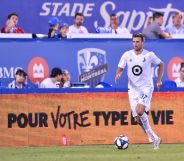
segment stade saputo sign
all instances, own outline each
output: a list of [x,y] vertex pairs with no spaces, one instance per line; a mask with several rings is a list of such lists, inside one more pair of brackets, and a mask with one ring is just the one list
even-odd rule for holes
[[[176,12],[183,12],[177,8],[173,8],[173,4],[171,3],[166,3],[166,7],[155,8],[151,6],[148,5],[148,10],[139,10],[136,8],[133,10],[117,10],[117,6],[120,3],[116,3],[112,1],[105,1],[99,6],[94,3],[82,3],[76,2],[76,3],[54,2],[44,2],[41,7],[41,10],[39,14],[41,16],[57,16],[61,17],[65,16],[69,18],[74,16],[76,12],[82,12],[86,18],[89,17],[94,17],[93,22],[94,29],[95,28],[99,27],[97,26],[101,26],[108,27],[110,24],[110,14],[112,13],[116,13],[118,17],[120,17],[121,20],[119,25],[122,26],[126,27],[130,31],[137,31],[141,29],[146,27],[149,21],[149,17],[151,17],[154,11],[155,12],[159,12],[164,14],[164,21],[163,26],[166,26],[167,22],[170,23],[172,22],[172,18],[171,13]],[[122,2],[122,8],[124,4]],[[138,23],[137,19],[139,19]]]
[[[116,126],[118,125],[123,126],[132,125],[136,125],[136,123],[132,117],[129,117],[130,113],[129,111],[92,111],[92,112],[88,110],[81,111],[80,113],[76,113],[75,111],[70,111],[64,114],[61,110],[61,106],[58,106],[56,111],[55,112],[47,113],[41,112],[31,113],[25,114],[27,113],[21,113],[17,114],[13,113],[8,113],[8,128],[15,128],[13,127],[17,126],[20,128],[24,128],[28,127],[35,128],[37,127],[42,128],[46,128],[50,127],[57,128],[63,128],[72,129],[76,130],[78,127],[83,128],[91,126]],[[174,111],[172,110],[159,110],[157,111],[152,111],[150,112],[151,118],[154,124],[156,125],[160,124],[163,125],[174,124],[173,118],[174,116]],[[128,118],[132,118],[129,121]],[[90,118],[89,120],[89,116],[90,114]],[[47,121],[51,119],[51,121]]]

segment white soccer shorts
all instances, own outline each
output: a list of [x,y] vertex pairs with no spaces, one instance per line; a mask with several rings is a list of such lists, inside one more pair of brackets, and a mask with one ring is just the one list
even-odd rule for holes
[[131,107],[133,117],[137,116],[136,107],[138,103],[144,105],[145,107],[145,112],[148,112],[150,109],[150,105],[153,91],[153,87],[147,86],[149,87],[143,87],[139,89],[130,89],[128,92],[130,105]]

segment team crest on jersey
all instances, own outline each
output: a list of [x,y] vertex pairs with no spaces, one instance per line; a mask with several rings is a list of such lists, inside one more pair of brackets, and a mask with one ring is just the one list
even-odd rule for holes
[[143,62],[147,61],[146,60],[146,58],[144,56]]
[[79,74],[80,74],[91,71],[93,69],[97,67],[106,63],[106,52],[103,50],[96,48],[87,48],[83,49],[79,51],[78,52],[78,68]]

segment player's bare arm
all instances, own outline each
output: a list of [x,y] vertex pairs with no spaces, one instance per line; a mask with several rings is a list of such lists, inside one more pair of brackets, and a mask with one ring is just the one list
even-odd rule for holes
[[168,33],[165,32],[161,34],[162,37],[166,39],[171,39],[172,37],[173,36]]
[[162,79],[164,68],[164,63],[161,61],[158,66],[159,66],[158,72],[157,85],[158,90],[161,86],[162,84],[162,83],[161,79],[162,81]]
[[116,72],[115,81],[119,80],[120,76],[121,77],[123,70],[123,68],[119,68],[119,66]]

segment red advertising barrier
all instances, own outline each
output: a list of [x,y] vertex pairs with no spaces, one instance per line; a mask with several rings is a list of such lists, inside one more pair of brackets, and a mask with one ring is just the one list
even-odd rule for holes
[[[132,118],[128,100],[128,96],[126,92],[122,93],[115,92],[117,93],[91,93],[69,94],[34,94],[0,95],[0,146],[49,146],[93,144],[112,144],[114,139],[117,135],[124,134],[128,136],[131,143],[148,143],[148,139],[140,127],[136,124]],[[177,143],[184,142],[184,96],[183,92],[158,92],[153,94],[151,109],[149,116],[150,123],[153,129],[161,138],[163,143]]]

